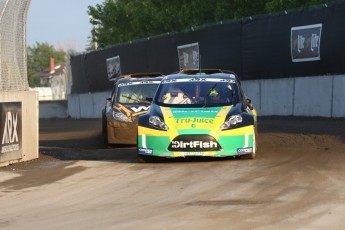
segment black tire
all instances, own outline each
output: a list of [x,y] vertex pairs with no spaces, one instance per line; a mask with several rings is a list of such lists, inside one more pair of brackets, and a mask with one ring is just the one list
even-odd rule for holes
[[106,145],[109,145],[108,140],[107,124],[107,121],[104,113],[102,113],[102,134],[103,140]]
[[155,158],[152,156],[137,154],[137,156],[139,163],[153,163],[155,162]]
[[258,133],[257,124],[255,124],[255,132],[254,130],[255,136],[255,151],[257,154],[258,150],[258,143],[259,137]]
[[242,155],[241,158],[242,159],[254,159],[256,154],[254,153],[249,153],[251,154]]

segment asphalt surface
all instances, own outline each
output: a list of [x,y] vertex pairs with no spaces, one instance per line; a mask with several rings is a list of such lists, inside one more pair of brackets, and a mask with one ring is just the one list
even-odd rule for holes
[[104,146],[101,136],[101,120],[48,119],[40,121],[40,159],[0,168],[0,229],[242,229],[344,229],[345,197],[345,119],[304,118],[284,117],[259,117],[259,150],[255,160],[231,159],[212,160],[199,158],[164,161],[160,163],[147,164],[137,163],[135,146]]

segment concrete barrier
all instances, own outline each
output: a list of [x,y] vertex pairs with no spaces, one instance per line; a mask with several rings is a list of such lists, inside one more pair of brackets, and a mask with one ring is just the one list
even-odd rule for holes
[[68,116],[72,117],[73,118],[77,119],[81,118],[80,108],[80,104],[79,95],[77,94],[67,95],[67,101],[68,105],[67,106],[68,112]]
[[40,119],[59,118],[67,118],[68,116],[67,100],[54,100],[50,101],[39,101],[39,117]]
[[101,118],[101,111],[102,109],[105,105],[106,98],[110,96],[111,95],[111,91],[107,91],[105,92],[100,92],[85,94],[73,94],[68,96],[68,115],[73,118],[79,119],[80,118]]
[[304,116],[308,117],[313,116],[327,117],[331,117],[332,113],[332,95],[333,87],[332,89],[333,81],[333,76],[323,76],[321,77],[312,77],[296,78],[295,81],[294,111],[293,114],[295,116]]
[[274,115],[281,116],[285,116],[326,117],[345,117],[345,75],[338,75],[336,76],[322,76],[298,78],[270,79],[243,81],[242,83],[244,90],[249,98],[251,98],[259,116],[270,116]]
[[293,113],[294,90],[290,90],[294,88],[294,79],[277,79],[275,80],[265,80],[261,81],[261,104],[262,116],[272,115],[283,116],[291,116]]
[[0,166],[5,166],[14,163],[35,159],[39,157],[38,148],[39,139],[38,118],[38,93],[30,91],[24,91],[20,92],[0,92],[0,104],[1,108],[0,115],[1,116],[0,123],[0,162]]
[[341,75],[343,76],[335,76],[334,78],[333,89],[332,112],[332,117],[345,117],[345,75]]

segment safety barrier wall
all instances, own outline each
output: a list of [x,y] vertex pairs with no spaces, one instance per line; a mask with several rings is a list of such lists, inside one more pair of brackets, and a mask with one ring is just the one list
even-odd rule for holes
[[[340,75],[328,76],[322,76],[298,78],[267,79],[257,80],[247,80],[241,81],[246,94],[252,101],[258,112],[258,116],[293,116],[316,117],[345,117],[345,75]],[[107,92],[69,95],[68,100],[68,115],[73,118],[101,118],[101,111],[105,104],[105,99],[110,95],[110,91]]]
[[68,116],[67,105],[67,101],[65,100],[52,100],[48,101],[39,101],[39,117],[40,119],[59,118],[67,118]]
[[0,115],[1,121],[0,126],[0,141],[1,146],[0,151],[0,167],[19,162],[26,161],[38,158],[38,144],[39,140],[38,125],[38,96],[37,92],[23,91],[17,92],[0,92],[0,99],[1,111]]
[[258,111],[259,116],[293,116],[316,117],[345,117],[345,91],[343,90],[345,87],[345,75],[338,75],[334,76],[324,76],[297,78],[274,79],[264,80],[253,80],[243,81],[243,88],[249,98],[252,99],[254,105]]
[[106,98],[110,96],[112,91],[106,92],[91,93],[85,94],[74,94],[68,95],[68,115],[69,117],[78,119],[81,118],[101,118],[101,112],[105,105]]

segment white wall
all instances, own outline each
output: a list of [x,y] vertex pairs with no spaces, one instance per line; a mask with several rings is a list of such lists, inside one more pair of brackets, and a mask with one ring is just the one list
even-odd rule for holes
[[336,76],[334,77],[333,90],[332,111],[332,116],[335,117],[345,117],[345,76],[343,75],[341,76]]
[[39,117],[40,119],[59,118],[67,118],[68,116],[67,104],[67,100],[52,100],[50,101],[39,101]]
[[253,101],[253,105],[256,107],[259,116],[270,116],[274,115],[281,116],[285,116],[326,117],[345,117],[345,75],[338,75],[336,76],[322,76],[295,78],[275,79],[257,80],[243,81],[242,83],[246,94]]
[[312,116],[331,117],[332,105],[332,86],[333,76],[324,77],[314,77],[296,78],[295,83],[295,98],[294,115],[299,116]]
[[105,105],[106,99],[108,97],[111,95],[111,91],[106,91],[108,92],[101,92],[90,94],[92,93],[84,94],[72,94],[68,96],[68,114],[70,117],[79,119],[80,118],[101,118],[101,112]]

